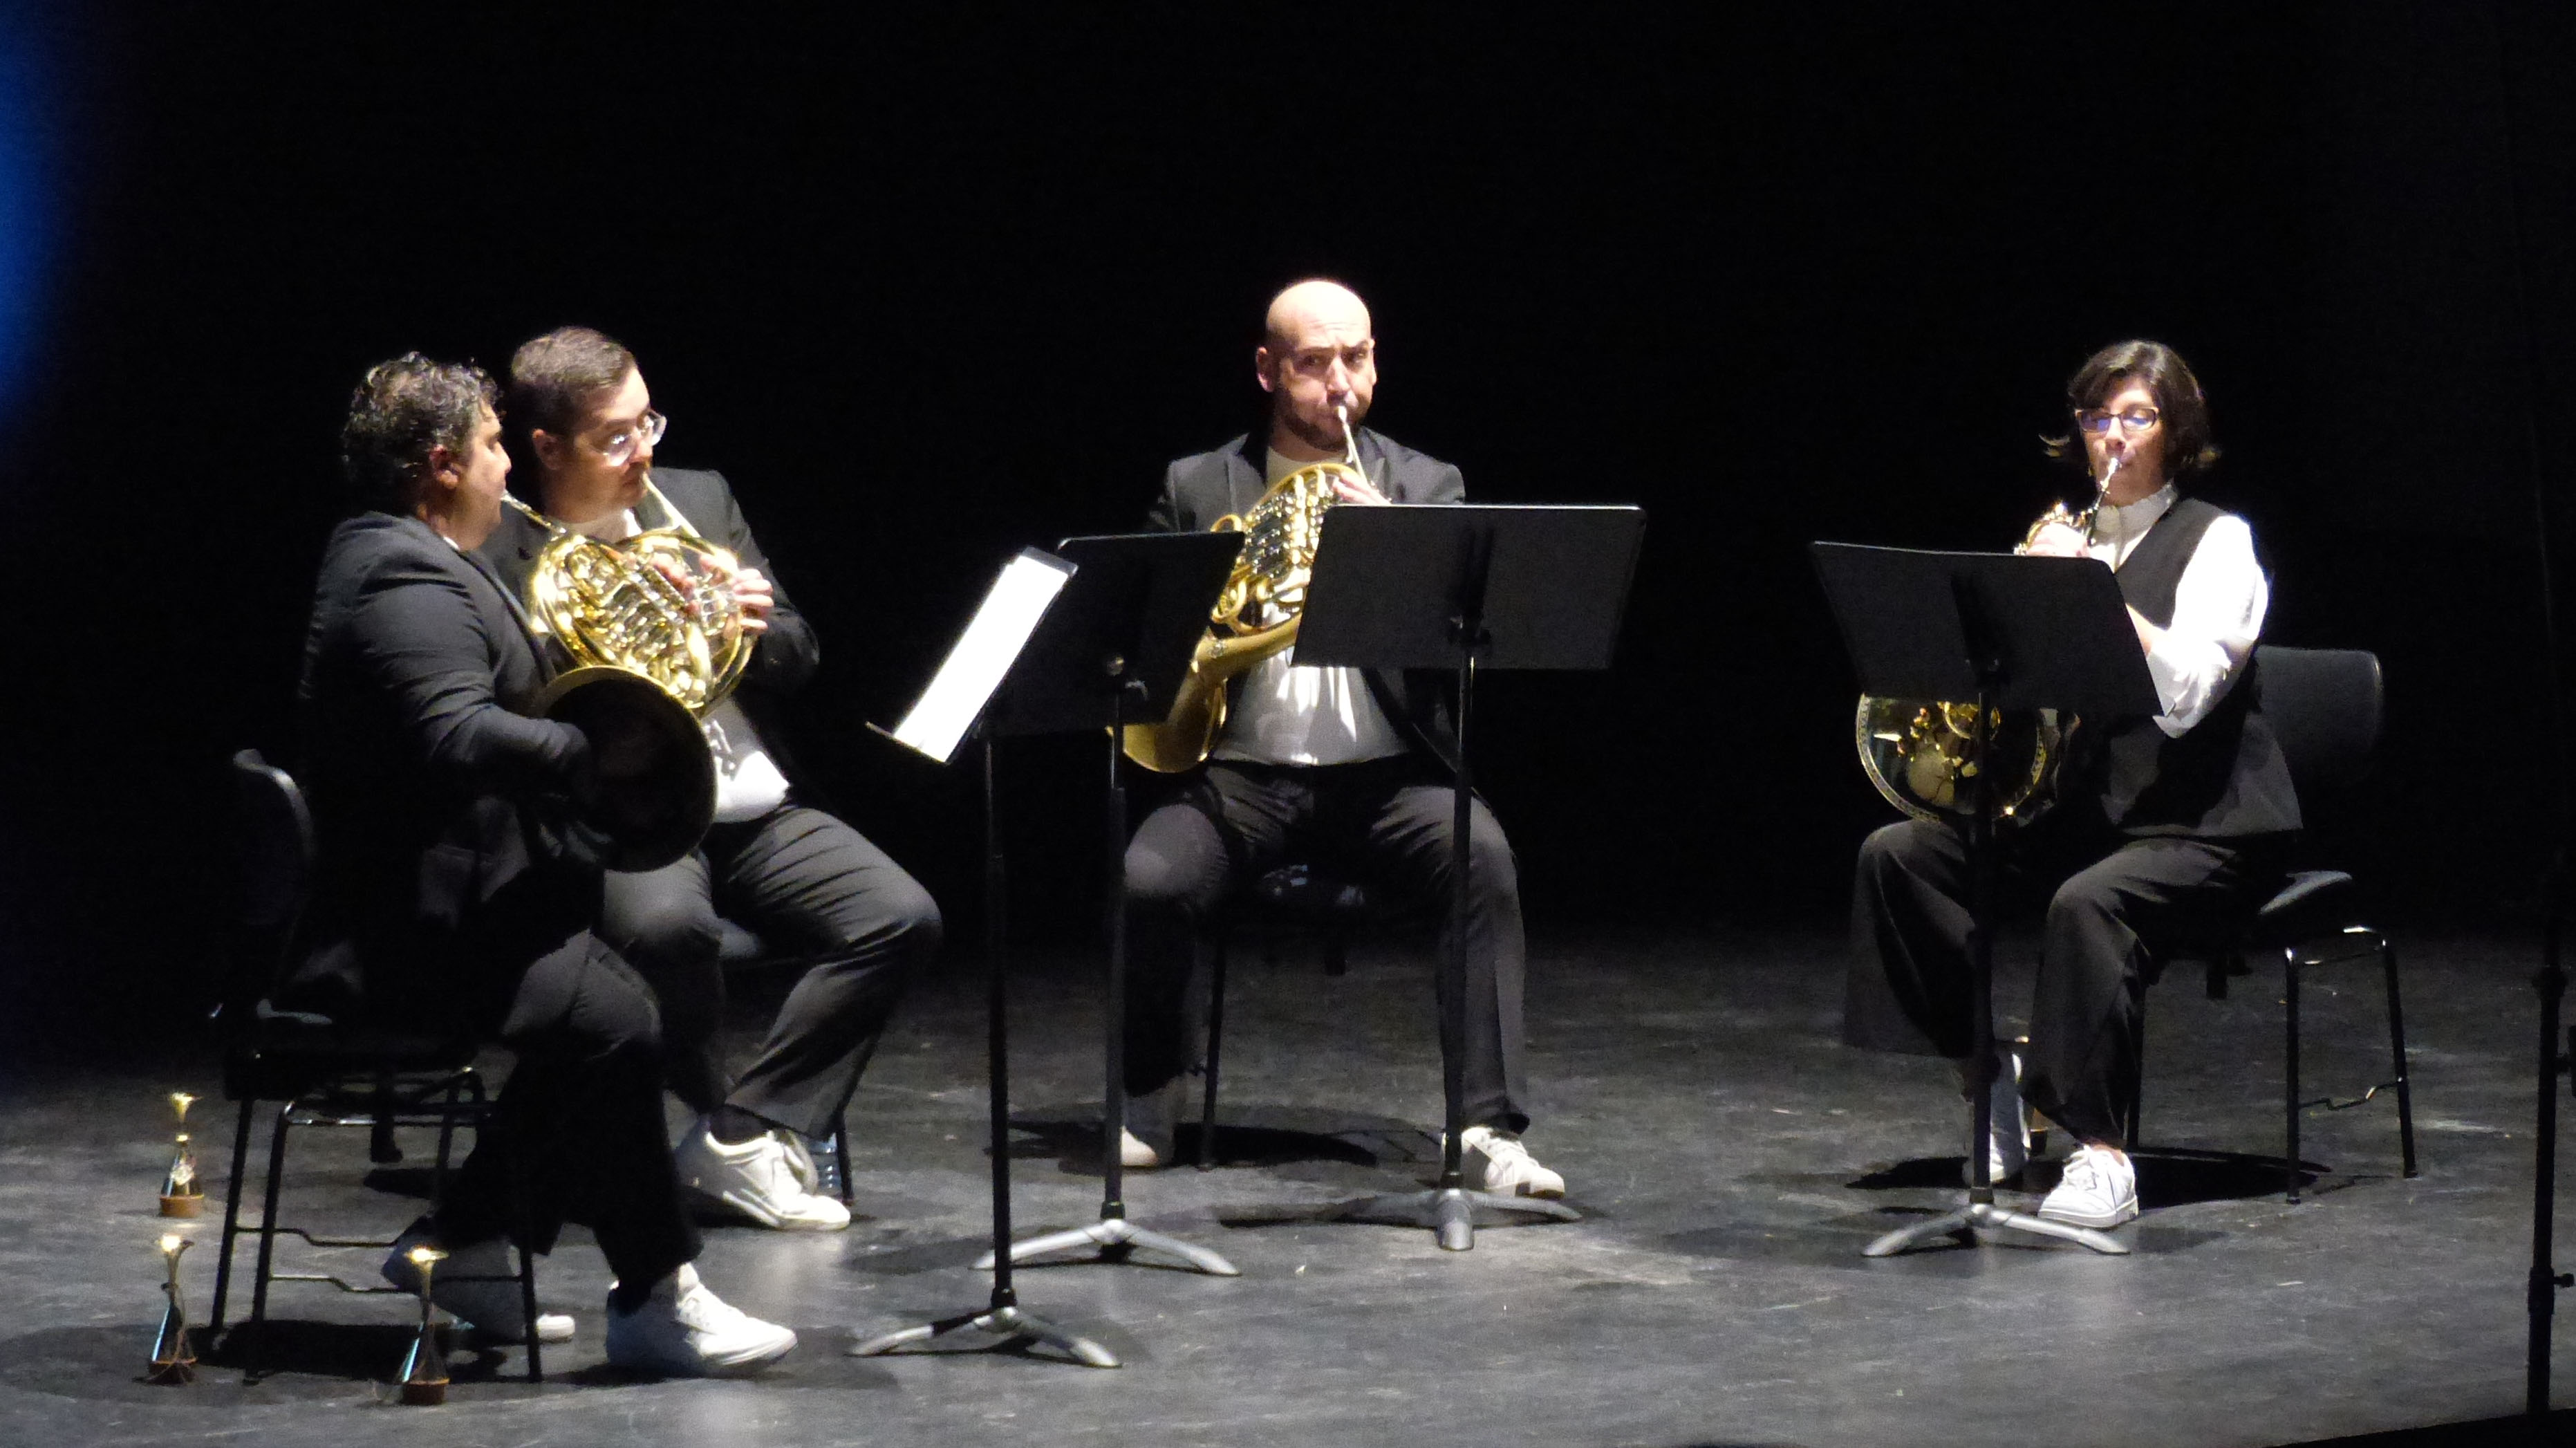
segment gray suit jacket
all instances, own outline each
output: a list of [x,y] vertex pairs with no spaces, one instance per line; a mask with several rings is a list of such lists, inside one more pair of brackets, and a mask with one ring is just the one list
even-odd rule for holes
[[[1266,487],[1266,438],[1256,431],[1237,438],[1223,447],[1176,460],[1167,467],[1162,490],[1148,516],[1148,526],[1165,531],[1204,531],[1226,514],[1241,514],[1256,502]],[[1439,671],[1363,671],[1377,703],[1415,749],[1452,772],[1457,764],[1456,734],[1451,719],[1449,677]],[[1465,493],[1461,470],[1363,427],[1357,437],[1360,462],[1370,481],[1395,504],[1441,504],[1463,502]]]

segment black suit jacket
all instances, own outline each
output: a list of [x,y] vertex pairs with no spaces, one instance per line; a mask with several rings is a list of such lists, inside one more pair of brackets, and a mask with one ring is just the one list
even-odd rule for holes
[[595,908],[597,871],[544,820],[563,820],[588,779],[591,751],[581,731],[524,713],[549,676],[500,581],[418,519],[371,512],[339,524],[325,550],[309,625],[299,692],[300,775],[314,814],[319,850],[313,937],[319,946],[300,977],[310,1004],[352,992],[383,1010],[435,1002],[476,1012],[503,997],[523,960],[489,948],[496,917],[547,918],[568,934]]
[[[776,604],[766,632],[760,636],[734,698],[760,731],[761,740],[794,790],[811,799],[816,793],[794,756],[790,702],[810,683],[820,663],[816,634],[774,572],[725,480],[715,471],[654,468],[653,483],[699,535],[732,551],[745,566],[758,569],[770,579]],[[523,599],[534,562],[550,538],[545,530],[514,510],[506,510],[498,527],[478,552],[509,588],[513,599]],[[649,494],[636,508],[638,526],[648,530],[682,522],[665,516]]]
[[[1161,493],[1149,513],[1148,526],[1165,531],[1205,531],[1224,515],[1246,513],[1266,490],[1266,436],[1255,430],[1215,450],[1175,460],[1167,468]],[[1416,750],[1454,772],[1458,757],[1455,730],[1451,721],[1449,677],[1438,670],[1389,671],[1363,670],[1377,704]],[[1357,449],[1365,475],[1391,502],[1403,504],[1461,503],[1466,495],[1460,469],[1363,427],[1357,434]]]

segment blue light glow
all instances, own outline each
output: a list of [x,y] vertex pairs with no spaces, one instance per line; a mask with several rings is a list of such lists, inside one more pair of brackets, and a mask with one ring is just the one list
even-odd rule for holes
[[23,22],[29,17],[16,5],[0,5],[0,418],[7,417],[31,373],[47,301],[47,276],[53,218],[48,188],[45,107],[50,86],[38,39]]

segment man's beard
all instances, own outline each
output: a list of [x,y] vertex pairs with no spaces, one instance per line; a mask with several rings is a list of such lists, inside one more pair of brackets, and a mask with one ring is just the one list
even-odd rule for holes
[[[1311,423],[1294,408],[1283,409],[1281,420],[1291,434],[1311,447],[1321,451],[1339,452],[1348,447],[1339,419],[1328,416],[1319,423]],[[1365,415],[1365,405],[1352,410],[1349,421],[1351,428],[1357,429]]]

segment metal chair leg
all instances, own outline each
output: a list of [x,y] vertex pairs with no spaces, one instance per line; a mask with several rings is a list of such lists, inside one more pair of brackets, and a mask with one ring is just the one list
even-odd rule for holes
[[846,1119],[846,1104],[835,1115],[833,1136],[830,1144],[835,1165],[838,1198],[845,1207],[852,1205],[853,1188],[848,1146],[849,1134]]
[[2285,947],[2282,952],[2285,975],[2285,1033],[2286,1149],[2284,1168],[2286,1200],[2290,1205],[2300,1202],[2300,1132],[2301,1098],[2300,1094],[2299,965],[2296,947]]
[[245,1098],[240,1105],[227,1185],[225,1218],[221,1234],[217,1279],[207,1331],[209,1342],[222,1331],[229,1289],[235,1240],[239,1232],[239,1214],[255,1098]]
[[1207,1040],[1205,1054],[1202,1111],[1195,1166],[1202,1171],[1209,1170],[1213,1163],[1224,1002],[1228,957],[1226,942],[1221,937],[1213,945],[1209,970],[1209,1008]]
[[2412,1178],[2418,1175],[2411,1107],[2411,1093],[2401,1004],[2397,961],[2392,947],[2384,935],[2379,938],[2385,979],[2389,1026],[2400,1122],[2402,1168],[2404,1177]]
[[273,1248],[290,1119],[294,1102],[281,1102],[272,1134],[261,1221],[257,1229],[260,1239],[254,1278],[252,1311],[245,1357],[245,1382],[258,1380],[265,1356],[266,1336],[266,1301],[273,1268]]

